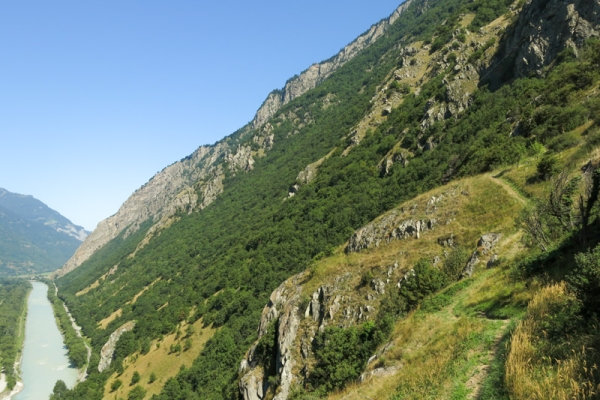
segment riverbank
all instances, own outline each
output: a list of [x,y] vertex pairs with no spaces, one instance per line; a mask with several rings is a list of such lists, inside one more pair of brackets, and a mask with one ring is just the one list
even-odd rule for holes
[[[23,387],[20,370],[23,347],[25,339],[25,326],[28,310],[28,299],[32,290],[32,285],[25,280],[11,278],[13,279],[3,280],[3,288],[0,315],[6,323],[13,326],[1,326],[2,332],[7,332],[2,338],[4,347],[12,339],[12,345],[8,344],[8,351],[3,354],[4,359],[0,368],[0,400],[8,400],[21,391]],[[9,324],[11,320],[17,323]],[[10,369],[13,369],[8,373],[5,372]]]
[[[24,386],[23,382],[19,381],[17,381],[17,382],[13,388],[12,391],[8,392],[6,390],[6,386],[0,393],[0,400],[11,400],[13,396],[15,396],[23,390]],[[0,382],[0,386],[1,384],[3,382]],[[5,377],[3,373],[2,376],[4,376]]]
[[61,380],[69,387],[73,387],[77,380],[77,369],[72,367],[65,349],[64,339],[57,325],[53,308],[48,298],[48,293],[52,293],[47,284],[37,281],[31,282],[33,289],[28,298],[28,310],[25,327],[25,340],[20,362],[21,378],[23,382],[14,388],[23,390],[19,394],[11,393],[15,400],[47,398],[51,394],[56,381]]
[[[58,289],[52,280],[44,282],[49,285],[48,298],[52,306],[57,324],[63,336],[66,345],[69,351],[69,358],[75,364],[78,369],[78,377],[77,382],[81,382],[86,379],[92,350],[81,333],[81,328],[76,322],[65,303],[58,297]],[[50,289],[50,284],[54,289],[52,292]]]

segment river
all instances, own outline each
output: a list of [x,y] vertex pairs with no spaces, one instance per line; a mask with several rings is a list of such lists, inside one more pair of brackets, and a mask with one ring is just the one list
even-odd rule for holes
[[64,343],[63,338],[57,326],[52,307],[47,297],[48,286],[40,282],[32,282],[33,288],[28,299],[28,308],[25,332],[25,339],[21,367],[24,390],[12,398],[16,400],[39,400],[48,399],[57,380],[63,380],[68,387],[73,387],[77,379],[78,373],[77,369],[71,366],[67,354],[67,349]]

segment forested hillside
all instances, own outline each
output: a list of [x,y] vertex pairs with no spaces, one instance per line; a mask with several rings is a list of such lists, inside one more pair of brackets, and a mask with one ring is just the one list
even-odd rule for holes
[[66,218],[40,201],[31,196],[12,193],[0,187],[0,275],[6,276],[11,275],[32,274],[53,271],[59,268],[70,258],[87,235],[83,228],[75,225]]
[[3,373],[6,377],[7,388],[12,390],[16,383],[17,379],[15,372],[15,363],[20,355],[25,333],[24,328],[27,309],[27,296],[31,288],[31,284],[25,280],[9,279],[0,279],[0,331],[3,333],[0,336],[0,365]]
[[[579,373],[596,361],[593,351],[571,358],[576,344],[591,348],[597,338],[584,320],[593,314],[597,265],[592,250],[598,242],[597,194],[600,46],[597,36],[599,3],[589,0],[574,3],[437,0],[412,2],[380,37],[311,90],[283,106],[262,125],[249,124],[201,154],[224,154],[196,165],[213,171],[192,185],[199,206],[182,207],[167,218],[148,216],[144,223],[134,222],[73,270],[56,281],[60,294],[93,346],[88,380],[55,398],[82,399],[125,397],[132,399],[313,398],[343,393],[361,398],[463,398],[474,393],[488,393],[488,398],[540,396],[550,387],[516,382],[529,367],[532,382],[540,370],[555,374],[550,358],[573,364],[561,387],[567,399],[576,384],[593,393],[596,383],[594,374]],[[529,360],[512,345],[509,355],[497,349],[511,329],[537,346]],[[548,290],[559,290],[568,308],[551,304],[540,320],[531,305]],[[521,75],[509,73],[518,62],[507,43],[518,43],[520,52],[539,61],[520,68]],[[483,361],[493,364],[470,387],[467,383]],[[556,58],[532,45],[543,39],[549,49],[561,48]],[[522,26],[539,23],[544,38],[529,35]],[[554,337],[540,342],[530,338],[548,331],[550,323]],[[582,29],[567,29],[576,12]],[[472,354],[488,354],[491,360],[471,360]],[[183,161],[189,169],[199,153]],[[492,260],[493,246],[505,252]],[[448,322],[435,331],[436,317]],[[545,30],[553,17],[557,32]],[[423,377],[419,369],[442,372]],[[554,312],[560,323],[545,319]],[[480,268],[480,259],[494,269]],[[412,343],[427,336],[432,342]]]

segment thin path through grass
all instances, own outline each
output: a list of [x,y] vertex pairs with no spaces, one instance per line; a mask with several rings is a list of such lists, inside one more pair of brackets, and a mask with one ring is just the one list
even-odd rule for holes
[[491,174],[486,175],[495,183],[503,188],[510,196],[516,200],[521,204],[525,205],[529,203],[529,200],[520,193],[514,189],[511,185],[502,180],[502,178],[498,175],[494,176]]

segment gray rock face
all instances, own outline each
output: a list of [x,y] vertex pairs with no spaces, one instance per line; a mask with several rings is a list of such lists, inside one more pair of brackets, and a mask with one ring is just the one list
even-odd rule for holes
[[430,219],[426,220],[416,219],[399,220],[397,213],[393,212],[380,219],[373,222],[358,230],[350,239],[345,252],[356,252],[368,248],[377,247],[382,243],[388,243],[392,240],[396,240],[405,239],[411,237],[420,238],[420,234],[433,228],[436,223],[436,219]]
[[454,234],[450,234],[445,236],[439,237],[437,241],[440,246],[444,247],[451,247],[449,248],[455,247],[456,242],[455,244]]
[[[78,267],[94,253],[126,229],[125,236],[137,231],[143,222],[151,219],[155,222],[148,235],[152,235],[164,225],[166,221],[180,211],[190,212],[203,209],[214,201],[223,190],[223,172],[222,159],[228,161],[231,172],[252,170],[254,162],[250,146],[241,146],[232,151],[224,139],[213,146],[201,146],[190,156],[165,168],[129,197],[116,214],[100,222],[97,227],[85,240],[72,257],[56,274],[58,278]],[[267,150],[272,144],[272,139],[266,131],[265,136],[258,139]]]
[[381,37],[398,18],[411,4],[413,0],[408,0],[399,6],[389,18],[385,19],[374,25],[366,32],[344,48],[336,55],[332,58],[321,63],[314,64],[299,75],[287,81],[284,88],[270,93],[257,112],[252,124],[254,128],[260,127],[284,105],[315,87],[327,78],[339,68]]
[[524,7],[512,29],[508,33],[505,41],[486,74],[494,86],[501,84],[506,78],[526,76],[533,72],[539,73],[556,58],[559,53],[569,47],[576,51],[587,38],[600,36],[600,0],[530,0]]
[[489,233],[482,236],[478,241],[477,245],[481,253],[485,255],[495,246],[500,239],[502,235],[495,233]]
[[386,367],[378,368],[368,372],[362,373],[358,381],[361,383],[367,381],[371,378],[376,377],[383,377],[395,375],[401,368],[400,366],[392,366]]
[[[298,309],[301,289],[299,283],[304,277],[304,272],[286,281],[272,293],[268,304],[264,308],[258,330],[259,338],[265,334],[270,323],[279,317],[277,348],[276,369],[280,379],[279,389],[273,400],[283,400],[287,399],[292,382],[294,378],[292,374],[294,363],[292,352],[300,321]],[[262,400],[268,387],[265,374],[254,358],[254,345],[240,365],[240,371],[243,375],[239,384],[240,394],[244,400]]]
[[251,374],[247,374],[242,377],[239,384],[240,392],[244,400],[263,400],[266,389],[263,386],[264,382],[262,380],[258,380],[257,377]]
[[[475,266],[479,261],[479,256],[488,254],[501,238],[501,234],[493,233],[489,233],[481,236],[477,243],[477,249],[473,253],[469,259],[461,275],[464,278],[472,276]],[[496,259],[497,258],[491,257],[490,262],[493,258],[492,266]],[[488,268],[490,265],[488,261]]]
[[101,357],[98,367],[98,371],[102,372],[110,366],[115,349],[116,344],[123,333],[133,330],[135,325],[135,321],[131,321],[126,323],[116,330],[110,335],[109,339],[106,344],[102,347],[100,355]]

